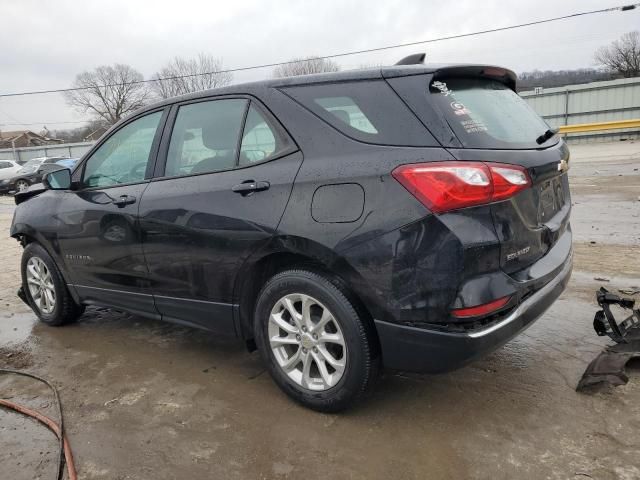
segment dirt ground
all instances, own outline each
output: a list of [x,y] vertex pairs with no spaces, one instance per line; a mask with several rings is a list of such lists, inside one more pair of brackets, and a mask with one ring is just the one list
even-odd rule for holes
[[[60,390],[68,433],[82,479],[276,479],[280,478],[383,479],[640,479],[640,368],[630,368],[628,385],[582,394],[574,389],[585,368],[608,341],[596,336],[591,325],[596,306],[593,293],[602,284],[614,290],[640,286],[640,143],[621,143],[573,146],[570,172],[574,206],[572,221],[575,237],[575,267],[570,286],[548,312],[526,332],[489,357],[456,372],[438,376],[385,372],[373,396],[354,410],[338,415],[318,414],[295,405],[280,392],[262,368],[257,354],[205,332],[161,323],[107,310],[90,309],[78,324],[54,329],[36,323],[34,315],[16,298],[21,248],[6,236],[13,211],[11,198],[0,198],[0,316],[0,367],[31,371],[52,380]],[[57,442],[45,428],[14,413],[0,410],[0,478],[14,480],[55,478]],[[45,388],[25,380],[0,374],[0,395],[53,414],[53,402]]]

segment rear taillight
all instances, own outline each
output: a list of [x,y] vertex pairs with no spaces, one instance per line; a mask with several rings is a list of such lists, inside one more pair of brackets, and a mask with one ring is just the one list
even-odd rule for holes
[[532,184],[526,171],[523,167],[505,164],[480,162],[453,161],[402,165],[396,168],[392,173],[393,177],[397,180],[411,193],[434,213],[441,213],[466,207],[485,204],[506,199],[527,188]]

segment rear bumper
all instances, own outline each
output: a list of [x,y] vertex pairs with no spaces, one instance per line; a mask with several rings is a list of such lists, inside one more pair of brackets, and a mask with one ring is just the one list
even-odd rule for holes
[[383,362],[386,368],[425,373],[435,373],[454,370],[497,349],[529,326],[546,311],[565,289],[571,275],[573,255],[570,251],[560,272],[545,285],[526,299],[508,316],[494,324],[468,332],[451,332],[410,327],[376,320],[375,322],[382,349]]

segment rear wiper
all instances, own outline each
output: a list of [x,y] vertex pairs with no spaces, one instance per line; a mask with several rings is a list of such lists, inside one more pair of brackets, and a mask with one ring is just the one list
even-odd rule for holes
[[559,132],[559,128],[553,128],[546,131],[536,139],[536,143],[540,145],[544,143],[548,140],[554,136]]

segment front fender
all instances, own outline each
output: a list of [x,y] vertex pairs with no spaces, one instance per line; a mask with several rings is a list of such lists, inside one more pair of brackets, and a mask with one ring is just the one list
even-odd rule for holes
[[68,272],[58,244],[57,235],[57,207],[59,199],[55,197],[55,192],[47,191],[20,204],[16,207],[10,229],[10,236],[26,244],[34,241],[40,244],[54,260],[66,281],[68,277]]

